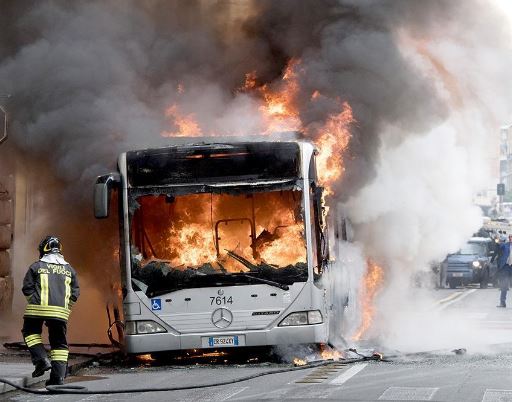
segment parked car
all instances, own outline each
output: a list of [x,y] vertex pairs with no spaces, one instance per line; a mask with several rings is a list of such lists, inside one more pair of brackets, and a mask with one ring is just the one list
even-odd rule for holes
[[495,251],[495,247],[491,238],[473,237],[456,253],[448,255],[443,263],[446,274],[446,282],[450,288],[454,288],[467,285],[471,283],[479,283],[481,288],[487,288],[489,282],[496,284],[497,263],[495,258],[492,262]]

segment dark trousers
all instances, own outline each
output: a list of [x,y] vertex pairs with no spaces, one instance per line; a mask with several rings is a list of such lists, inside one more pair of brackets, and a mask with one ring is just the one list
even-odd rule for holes
[[512,268],[508,265],[506,265],[500,270],[499,275],[500,297],[500,303],[501,307],[506,305],[506,299],[507,295],[510,285],[510,271]]
[[33,364],[36,365],[42,360],[48,358],[47,353],[43,345],[42,336],[41,337],[44,321],[48,328],[49,340],[51,349],[50,354],[51,363],[52,367],[50,377],[53,378],[64,378],[66,373],[68,356],[68,346],[66,338],[67,326],[67,322],[61,320],[25,317],[22,332],[25,342],[29,349]]

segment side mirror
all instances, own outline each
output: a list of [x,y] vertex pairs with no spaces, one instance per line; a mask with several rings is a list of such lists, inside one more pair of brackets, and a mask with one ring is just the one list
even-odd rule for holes
[[109,216],[110,199],[112,189],[115,185],[120,183],[120,175],[117,173],[111,173],[107,175],[99,176],[96,181],[94,188],[94,211],[95,217],[99,219],[106,218]]

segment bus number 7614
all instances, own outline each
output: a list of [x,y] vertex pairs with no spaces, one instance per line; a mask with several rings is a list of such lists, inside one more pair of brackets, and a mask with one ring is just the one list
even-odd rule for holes
[[213,305],[220,305],[233,304],[233,301],[232,296],[227,297],[225,296],[219,296],[215,297],[210,297],[210,304]]

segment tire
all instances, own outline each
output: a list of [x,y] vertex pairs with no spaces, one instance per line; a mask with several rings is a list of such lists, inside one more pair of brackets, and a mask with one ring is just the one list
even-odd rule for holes
[[483,272],[483,277],[481,281],[480,282],[480,289],[485,289],[488,287],[489,279],[489,272],[488,268],[486,268],[484,274]]
[[452,279],[453,280],[449,280],[448,283],[450,289],[455,289],[457,287],[457,283],[456,281]]

